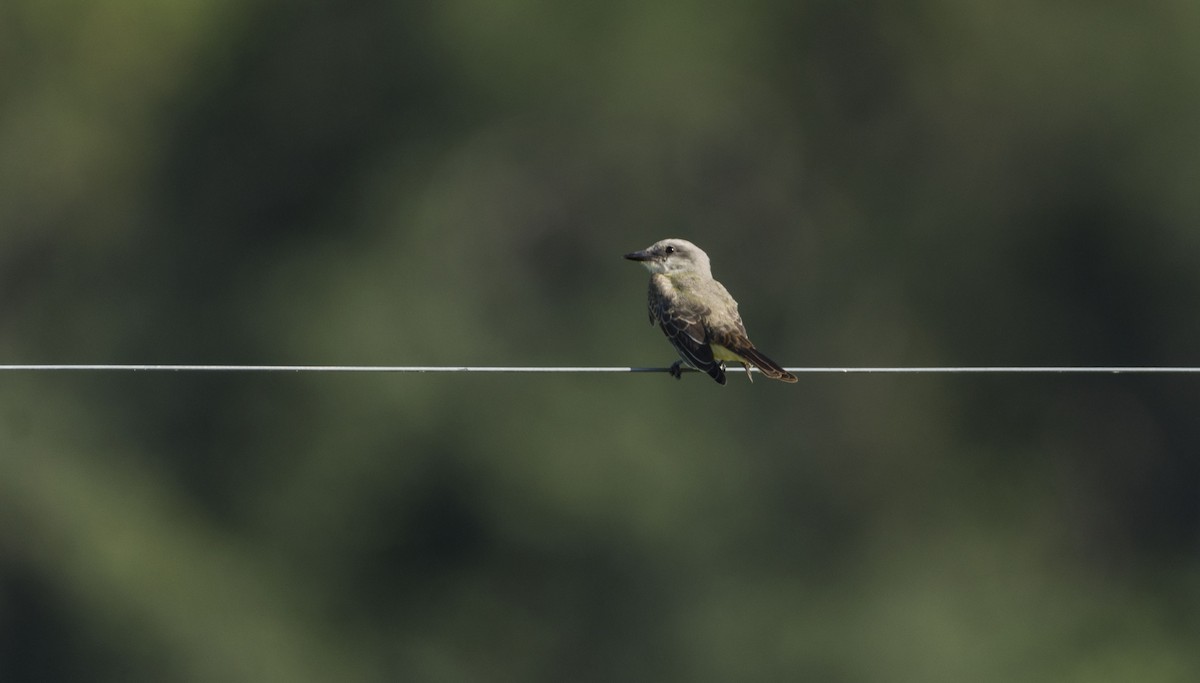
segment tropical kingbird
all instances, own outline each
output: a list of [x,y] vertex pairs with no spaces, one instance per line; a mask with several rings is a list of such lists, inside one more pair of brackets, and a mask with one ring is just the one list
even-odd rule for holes
[[743,363],[752,382],[751,364],[768,377],[786,382],[796,382],[797,378],[760,352],[749,339],[738,311],[738,305],[723,285],[712,277],[709,256],[691,242],[680,239],[664,239],[641,251],[626,254],[625,258],[641,262],[651,273],[648,300],[650,324],[657,323],[682,358],[671,366],[670,372],[677,379],[681,377],[681,366],[683,362],[707,374],[720,384],[726,384],[725,360]]

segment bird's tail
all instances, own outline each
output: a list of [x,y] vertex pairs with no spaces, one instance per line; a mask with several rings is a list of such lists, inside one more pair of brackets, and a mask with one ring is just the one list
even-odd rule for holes
[[763,374],[769,378],[791,383],[797,382],[798,378],[794,375],[786,371],[782,367],[753,347],[737,349],[737,353],[760,370]]

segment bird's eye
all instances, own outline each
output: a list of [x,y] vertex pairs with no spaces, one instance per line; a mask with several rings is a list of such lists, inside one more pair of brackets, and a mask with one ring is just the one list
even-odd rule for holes
[[667,245],[664,250],[667,255],[672,254],[676,251],[675,247],[671,245]]

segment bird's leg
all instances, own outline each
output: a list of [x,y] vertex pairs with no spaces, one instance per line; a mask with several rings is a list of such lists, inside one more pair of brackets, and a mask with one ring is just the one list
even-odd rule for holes
[[752,366],[749,362],[742,362],[746,370],[747,376],[751,383],[753,383],[753,379]]
[[671,366],[669,370],[669,374],[678,380],[682,378],[682,370],[683,360],[676,360]]

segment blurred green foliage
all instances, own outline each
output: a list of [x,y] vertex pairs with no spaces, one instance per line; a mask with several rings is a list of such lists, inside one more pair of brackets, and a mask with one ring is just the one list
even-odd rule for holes
[[[619,255],[671,235],[708,249],[761,347],[785,365],[1197,364],[1200,344],[1200,6],[1193,2],[607,2],[145,2],[76,3],[10,0],[0,7],[0,353],[2,362],[667,365],[675,354],[644,318],[645,273]],[[799,386],[660,376],[5,374],[0,390],[0,679],[119,681],[1194,681],[1200,673],[1200,431],[1197,381],[1188,377],[803,376]]]

